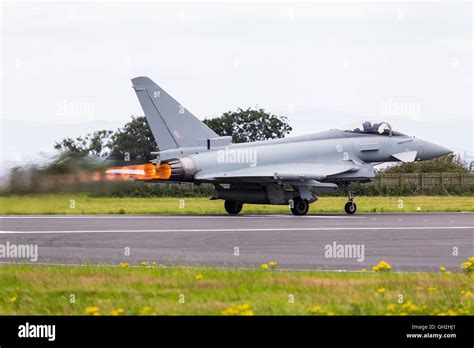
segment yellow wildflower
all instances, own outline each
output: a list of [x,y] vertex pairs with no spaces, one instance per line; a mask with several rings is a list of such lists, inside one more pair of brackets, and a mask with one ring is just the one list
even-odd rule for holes
[[221,314],[225,316],[251,316],[255,315],[251,308],[250,304],[242,304],[240,305],[232,305],[228,308],[222,311]]
[[318,315],[322,315],[326,314],[326,311],[320,306],[315,306],[310,308],[309,308],[306,310],[310,313]]
[[113,310],[109,313],[111,316],[116,316],[120,315],[124,313],[124,309],[122,308],[118,308]]
[[230,307],[221,312],[223,314],[221,315],[228,316],[234,316],[239,314],[239,311],[236,309],[232,307]]
[[418,312],[422,309],[421,308],[414,304],[409,301],[401,306],[401,308],[405,310],[410,313]]
[[94,306],[89,306],[84,309],[84,314],[91,315],[95,315],[93,316],[100,315],[100,309],[98,307]]
[[395,311],[396,307],[396,305],[394,304],[390,304],[388,305],[387,306],[387,311]]
[[250,305],[248,304],[243,304],[241,305],[237,305],[236,308],[241,311],[251,310],[250,309]]
[[315,315],[321,315],[334,316],[335,314],[335,313],[331,311],[327,311],[323,308],[320,306],[318,305],[307,309],[308,312]]
[[264,270],[268,270],[269,269],[269,265],[267,264],[261,264],[261,268]]
[[474,258],[472,257],[469,258],[470,261],[465,262],[461,263],[460,268],[467,274],[473,273],[474,271],[474,262],[470,260]]
[[120,263],[119,266],[121,268],[128,268],[129,266],[129,264],[127,263]]
[[376,291],[378,294],[383,295],[385,294],[386,289],[384,288],[378,288]]
[[12,303],[16,302],[17,300],[17,296],[15,295],[13,296],[8,298],[8,301]]
[[195,276],[195,279],[198,280],[202,280],[204,278],[202,274],[199,274]]
[[147,306],[145,306],[141,308],[139,312],[140,315],[146,315],[151,313],[151,307]]
[[271,261],[267,264],[272,268],[275,268],[277,266],[277,262],[275,261]]
[[383,260],[377,264],[377,265],[372,268],[373,271],[378,272],[387,272],[391,271],[392,267],[389,263]]
[[472,262],[468,261],[466,262],[465,262],[461,264],[461,268],[466,269],[472,266]]

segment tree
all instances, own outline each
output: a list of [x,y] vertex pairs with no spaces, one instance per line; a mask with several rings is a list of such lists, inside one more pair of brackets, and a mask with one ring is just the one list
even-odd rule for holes
[[111,150],[109,157],[110,160],[121,162],[139,162],[144,163],[156,157],[150,154],[157,150],[157,144],[146,119],[144,116],[138,117],[132,117],[132,121],[128,122],[123,128],[117,130],[111,137],[108,146]]
[[204,119],[204,123],[220,136],[232,136],[235,143],[239,143],[263,140],[281,138],[290,133],[292,129],[289,125],[287,118],[283,116],[279,116],[268,113],[263,109],[254,109],[248,108],[246,111],[240,108],[234,112],[230,111],[223,114],[222,116],[209,119]]
[[75,158],[83,156],[98,157],[116,162],[145,162],[153,158],[151,152],[156,150],[157,146],[150,128],[145,117],[132,117],[132,120],[123,127],[114,132],[110,130],[103,130],[88,134],[84,137],[70,138],[66,138],[61,141],[55,143],[54,148],[63,152],[67,152],[69,157],[73,156]]
[[464,162],[457,155],[453,154],[449,154],[441,157],[426,161],[404,163],[394,166],[393,166],[381,171],[381,173],[442,173],[440,172],[449,173],[458,173],[469,172]]
[[66,151],[72,154],[82,155],[86,156],[103,157],[107,157],[108,153],[108,148],[107,144],[111,135],[113,132],[109,130],[100,130],[92,133],[88,133],[85,137],[78,137],[74,139],[70,138],[66,138],[61,141],[54,144],[54,148],[61,151]]

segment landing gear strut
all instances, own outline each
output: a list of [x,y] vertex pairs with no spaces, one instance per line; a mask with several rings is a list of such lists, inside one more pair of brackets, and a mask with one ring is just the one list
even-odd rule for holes
[[309,208],[309,204],[307,200],[306,199],[302,199],[299,197],[295,197],[292,204],[291,211],[293,215],[300,216],[304,215],[308,212]]
[[226,211],[231,215],[236,215],[240,213],[242,209],[243,205],[243,203],[234,201],[225,201],[225,202],[224,206]]
[[353,201],[352,191],[351,191],[347,189],[347,192],[349,201],[345,204],[344,208],[346,213],[351,215],[355,213],[357,209],[357,207],[355,203]]

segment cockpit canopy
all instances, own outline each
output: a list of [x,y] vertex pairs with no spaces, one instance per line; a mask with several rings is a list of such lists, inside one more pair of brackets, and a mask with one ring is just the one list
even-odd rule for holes
[[356,122],[352,123],[341,128],[342,131],[350,133],[372,134],[376,135],[399,136],[404,136],[405,134],[393,130],[391,126],[388,122],[383,121],[379,121],[367,120],[369,121]]

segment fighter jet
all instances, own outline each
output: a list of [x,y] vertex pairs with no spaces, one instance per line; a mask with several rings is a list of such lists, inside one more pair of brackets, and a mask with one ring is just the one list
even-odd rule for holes
[[240,214],[244,203],[288,205],[294,215],[306,215],[309,205],[318,199],[317,194],[330,190],[341,190],[347,194],[348,200],[344,207],[346,214],[354,214],[357,208],[349,184],[353,182],[369,182],[375,178],[374,165],[386,162],[407,162],[427,160],[451,153],[450,149],[395,131],[388,122],[367,121],[354,125],[312,134],[262,141],[234,144],[230,136],[219,136],[198,119],[164,90],[147,77],[132,78],[133,86],[158,146],[158,151],[153,153],[158,157],[149,164],[108,170],[109,174],[129,174],[137,180],[164,182],[174,182],[209,183],[214,185],[212,199],[225,200],[224,208],[230,215]]

